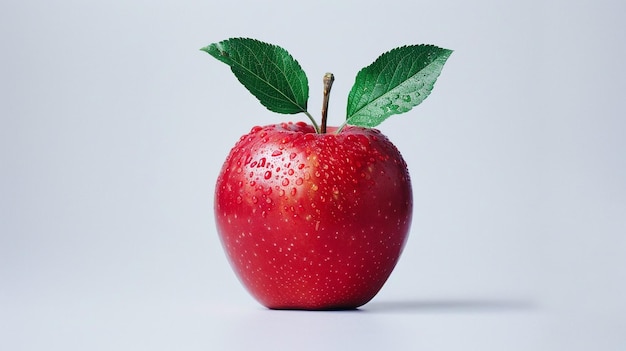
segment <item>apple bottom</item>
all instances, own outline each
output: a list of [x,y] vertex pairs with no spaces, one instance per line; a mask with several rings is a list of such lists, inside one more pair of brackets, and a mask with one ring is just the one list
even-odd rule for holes
[[357,308],[369,302],[380,290],[395,266],[403,248],[405,235],[388,236],[385,240],[369,241],[367,234],[350,235],[348,231],[344,233],[323,231],[317,234],[305,232],[284,233],[280,236],[257,233],[248,233],[225,238],[224,245],[237,276],[250,293],[263,305],[272,309],[336,310]]

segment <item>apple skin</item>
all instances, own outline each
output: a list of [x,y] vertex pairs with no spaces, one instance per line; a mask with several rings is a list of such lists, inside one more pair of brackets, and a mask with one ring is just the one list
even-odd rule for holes
[[254,127],[249,134],[242,136],[228,156],[218,178],[215,191],[215,218],[220,239],[231,264],[241,282],[260,303],[271,309],[333,310],[358,308],[372,299],[382,287],[396,265],[406,241],[412,218],[412,190],[407,166],[397,148],[376,129],[348,126],[336,135],[336,128],[328,128],[327,134],[317,134],[312,126],[300,122]]

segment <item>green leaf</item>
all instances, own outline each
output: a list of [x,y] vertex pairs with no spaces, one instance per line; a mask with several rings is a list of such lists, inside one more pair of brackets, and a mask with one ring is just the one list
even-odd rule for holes
[[356,80],[349,94],[347,110],[347,119],[346,123],[366,127],[375,127],[391,115],[403,113],[408,111],[422,102],[430,93],[446,61],[453,51],[430,45],[414,45],[396,48],[380,56],[371,65],[364,68],[357,74]]
[[201,49],[214,57],[230,66],[232,71],[237,78],[265,107],[274,112],[286,114],[294,114],[306,111],[309,94],[308,81],[305,73],[297,61],[284,49],[278,46],[247,38],[233,38],[208,45]]

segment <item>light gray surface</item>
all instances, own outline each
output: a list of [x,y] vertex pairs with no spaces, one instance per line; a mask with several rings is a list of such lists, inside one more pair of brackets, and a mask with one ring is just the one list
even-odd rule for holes
[[[623,350],[626,344],[626,238],[626,123],[622,100],[626,87],[623,1],[525,1],[507,2],[321,1],[302,4],[293,2],[127,1],[86,2],[33,0],[0,2],[0,350],[125,350],[290,349],[561,350]],[[249,36],[284,46],[298,59],[310,78],[310,110],[316,113],[321,102],[321,76],[328,70],[337,76],[331,100],[330,124],[343,120],[346,97],[357,71],[384,51],[403,44],[432,43],[455,50],[429,99],[411,112],[389,119],[379,128],[399,147],[408,163],[414,183],[415,213],[411,236],[398,267],[379,295],[360,312],[267,312],[248,296],[229,268],[213,227],[212,190],[220,165],[237,138],[255,125],[294,119],[303,120],[304,116],[279,116],[266,111],[234,78],[227,67],[198,50],[201,46],[233,36]]]

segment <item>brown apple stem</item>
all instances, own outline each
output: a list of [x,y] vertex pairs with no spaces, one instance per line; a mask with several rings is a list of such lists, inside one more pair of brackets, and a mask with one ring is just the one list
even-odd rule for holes
[[330,93],[334,79],[334,75],[331,73],[326,73],[323,78],[323,100],[322,109],[321,114],[322,112],[322,118],[320,132],[322,134],[326,133],[327,119],[329,101]]

